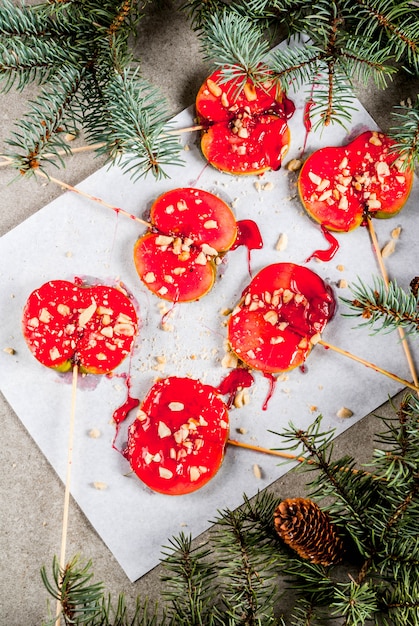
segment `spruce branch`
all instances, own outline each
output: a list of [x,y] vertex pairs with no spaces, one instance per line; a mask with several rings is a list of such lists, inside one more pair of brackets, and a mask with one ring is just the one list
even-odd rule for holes
[[419,162],[419,95],[412,107],[404,106],[395,106],[392,116],[394,124],[390,129],[389,134],[395,141],[394,149],[403,161],[403,168],[411,167],[414,164]]
[[343,315],[349,317],[359,317],[363,320],[358,326],[368,326],[376,333],[382,331],[391,332],[400,326],[410,333],[417,333],[419,329],[419,297],[411,292],[407,292],[397,285],[397,281],[391,281],[387,284],[381,277],[373,277],[373,287],[369,287],[358,278],[358,283],[350,286],[353,295],[353,299],[342,298],[342,302],[348,306],[352,313],[344,313]]
[[187,624],[191,626],[211,625],[217,623],[218,612],[214,602],[215,589],[214,584],[216,569],[208,559],[210,552],[208,548],[194,549],[192,545],[192,538],[182,533],[177,537],[172,539],[169,546],[163,549],[165,572],[162,577],[165,587],[164,596],[169,602],[169,616],[174,624]]
[[[45,171],[49,165],[63,165],[59,152],[71,153],[71,149],[62,139],[61,130],[68,129],[75,133],[84,127],[88,138],[94,143],[105,143],[99,153],[107,153],[110,163],[120,162],[123,170],[137,178],[150,172],[158,178],[166,175],[164,169],[168,165],[181,165],[179,141],[163,131],[169,117],[163,97],[133,70],[129,38],[134,33],[144,7],[135,0],[105,0],[100,3],[90,0],[79,2],[43,2],[38,5],[14,7],[8,0],[0,11],[0,77],[5,91],[16,85],[20,89],[35,81],[42,86],[41,93],[20,122],[8,143],[16,151],[6,155],[21,174],[31,174],[34,167]],[[48,116],[47,101],[53,103]]]

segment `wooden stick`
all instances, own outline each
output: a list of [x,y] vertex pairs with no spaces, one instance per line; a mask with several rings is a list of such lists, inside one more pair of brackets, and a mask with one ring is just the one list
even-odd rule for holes
[[[230,445],[260,453],[271,455],[283,458],[290,460],[294,460],[300,462],[300,463],[305,462],[312,465],[316,465],[316,462],[303,456],[299,456],[289,453],[281,451],[266,448],[242,442],[235,440],[230,439],[226,442]],[[359,473],[366,475],[370,473],[363,470],[342,466],[339,471],[349,471],[354,474]]]
[[[48,158],[56,156],[70,156],[73,154],[85,152],[95,150],[104,146],[104,143],[97,143],[95,144],[72,147],[70,148],[71,152],[60,150],[55,153],[48,153],[42,156]],[[0,158],[4,160],[0,163],[0,167],[9,166],[12,161],[13,160],[5,155],[0,155]]]
[[202,125],[194,125],[194,126],[177,129],[172,129],[165,132],[165,134],[170,135],[176,135],[185,133],[190,132],[192,132],[200,130],[204,130],[206,127]]
[[355,361],[356,361],[388,377],[401,384],[414,390],[419,393],[419,387],[406,380],[401,378],[394,374],[388,371],[381,368],[373,363],[370,362],[349,352],[331,344],[322,340],[319,340],[316,345],[323,345],[325,348],[330,349]]
[[143,225],[144,226],[151,227],[150,223],[137,217],[122,209],[114,206],[106,202],[100,198],[84,192],[79,189],[53,177],[49,176],[43,172],[35,169],[34,171],[36,175],[44,178],[54,183],[67,190],[75,193],[90,200],[100,204],[112,210],[118,214],[120,213],[125,216]]
[[[388,290],[389,279],[378,242],[375,229],[371,217],[367,215],[367,227],[377,259],[378,264],[386,287]],[[419,381],[412,355],[410,349],[404,329],[402,327],[398,327],[398,331],[408,364],[412,379],[417,388],[419,386]]]
[[[70,498],[70,490],[72,467],[74,434],[76,397],[78,373],[78,365],[74,364],[73,368],[71,405],[67,459],[67,466],[65,488],[63,514],[62,532],[59,564],[61,573],[63,573],[66,565],[66,549],[68,529],[69,508]],[[60,626],[61,602],[57,600],[56,622],[56,626]]]

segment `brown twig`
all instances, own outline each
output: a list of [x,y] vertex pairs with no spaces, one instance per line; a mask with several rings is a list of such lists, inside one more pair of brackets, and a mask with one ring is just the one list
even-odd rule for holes
[[[73,154],[91,151],[102,147],[106,144],[102,143],[95,143],[97,144],[86,145],[75,147],[70,148],[71,151],[60,150],[55,153],[48,153],[42,156],[46,158],[50,158],[56,156],[70,156]],[[12,163],[12,159],[4,155],[0,155],[0,158],[4,160],[0,163],[0,167],[8,166]]]

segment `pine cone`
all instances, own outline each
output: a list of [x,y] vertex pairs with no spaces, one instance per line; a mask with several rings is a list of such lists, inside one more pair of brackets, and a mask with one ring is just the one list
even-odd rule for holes
[[274,512],[274,520],[275,528],[282,540],[299,554],[299,556],[312,562],[326,566],[338,563],[342,561],[344,550],[344,545],[328,515],[319,508],[317,504],[308,499],[300,498],[284,499],[276,508]]

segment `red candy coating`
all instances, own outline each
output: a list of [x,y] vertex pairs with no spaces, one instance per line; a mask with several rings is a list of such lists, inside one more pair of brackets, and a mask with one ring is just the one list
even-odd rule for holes
[[298,184],[299,192],[303,205],[310,216],[329,230],[347,232],[357,227],[362,223],[365,210],[375,217],[382,218],[391,217],[399,212],[408,198],[412,184],[413,174],[409,169],[404,169],[402,161],[390,149],[393,144],[392,140],[382,133],[374,131],[366,131],[344,147],[327,147],[317,150],[307,158],[300,172]]
[[209,192],[192,188],[178,188],[170,191],[160,196],[151,207],[150,219],[157,232],[150,231],[138,239],[134,247],[134,261],[136,269],[143,283],[156,295],[172,302],[187,302],[199,299],[211,289],[215,281],[216,271],[215,259],[218,255],[226,252],[234,244],[237,234],[237,224],[232,211],[224,201]]
[[46,366],[62,372],[70,370],[74,364],[79,365],[81,371],[94,374],[105,374],[116,368],[129,353],[138,330],[137,314],[133,305],[125,292],[118,288],[101,285],[93,286],[82,286],[63,280],[54,280],[46,283],[31,293],[24,307],[22,323],[23,334],[29,348],[36,359]]
[[243,293],[239,304],[230,316],[228,327],[228,338],[232,351],[248,366],[266,373],[274,373],[290,370],[304,363],[313,345],[311,339],[323,330],[335,312],[335,303],[332,292],[319,276],[309,269],[292,263],[278,263],[266,267],[257,274]]
[[133,470],[142,481],[153,490],[168,495],[181,495],[195,491],[205,485],[216,474],[222,463],[229,432],[229,421],[227,408],[215,389],[194,379],[175,377],[169,377],[156,382],[148,393],[141,406],[137,418],[129,428],[127,455]]
[[278,169],[289,147],[290,135],[286,120],[294,113],[294,106],[272,81],[268,81],[262,86],[257,86],[249,80],[241,91],[237,80],[233,79],[227,82],[221,82],[221,71],[215,71],[201,86],[196,99],[196,111],[200,122],[204,127],[201,142],[201,149],[206,159],[219,170],[234,174],[259,174],[270,169]]

